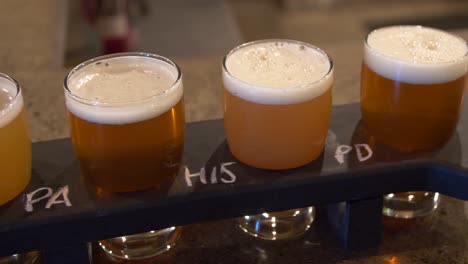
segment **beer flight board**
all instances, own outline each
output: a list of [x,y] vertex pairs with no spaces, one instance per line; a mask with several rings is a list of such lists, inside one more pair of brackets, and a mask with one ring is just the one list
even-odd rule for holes
[[435,191],[468,201],[468,135],[468,114],[463,114],[458,126],[458,132],[444,148],[430,153],[408,154],[400,153],[376,144],[370,140],[360,121],[360,111],[358,103],[334,107],[325,150],[319,159],[298,169],[279,171],[260,170],[242,164],[231,155],[226,144],[222,119],[187,124],[183,163],[179,174],[171,186],[157,190],[117,194],[98,193],[80,177],[79,168],[69,139],[63,139],[33,143],[33,172],[31,182],[23,193],[10,203],[0,207],[0,256],[36,249],[58,255],[81,253],[86,256],[86,242],[172,226],[204,221],[229,218],[258,213],[310,206],[327,206],[329,221],[334,228],[336,237],[343,242],[343,246],[350,249],[360,249],[378,245],[380,238],[381,200],[382,194],[415,190]]

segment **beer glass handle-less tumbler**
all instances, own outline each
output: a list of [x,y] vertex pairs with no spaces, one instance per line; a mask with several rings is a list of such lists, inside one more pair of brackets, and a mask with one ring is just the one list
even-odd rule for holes
[[31,174],[31,145],[22,92],[19,83],[11,77],[7,75],[0,73],[0,206],[13,199],[22,192],[30,180]]
[[[363,122],[373,140],[403,152],[425,152],[439,149],[446,144],[455,133],[462,107],[466,81],[468,50],[466,41],[459,37],[437,29],[418,26],[393,26],[374,30],[365,38],[361,80],[361,104]],[[412,218],[426,215],[434,211],[439,206],[440,198],[439,193],[425,192],[407,192],[403,193],[391,193],[384,196],[384,215],[400,218]]]
[[[6,74],[0,73],[0,206],[6,204],[22,193],[30,181],[31,175],[31,145],[24,101],[21,87],[17,81]],[[0,258],[0,263],[15,261],[19,261],[23,258],[20,255],[16,254],[5,258]]]
[[[146,53],[119,53],[92,59],[77,66],[68,75],[65,80],[65,95],[70,122],[71,139],[79,162],[83,178],[94,186],[98,196],[104,196],[108,193],[125,192],[149,189],[156,189],[163,192],[170,188],[179,171],[183,148],[185,127],[183,98],[182,75],[176,64],[164,57]],[[136,234],[98,241],[99,246],[112,257],[124,259],[140,259],[152,257],[172,248],[180,233],[179,228],[170,227],[162,230],[153,230],[140,234]]]
[[[303,166],[318,159],[323,151],[330,120],[332,99],[333,64],[327,53],[312,45],[300,41],[274,39],[257,41],[240,45],[227,54],[223,61],[224,109],[224,124],[228,146],[234,157],[240,161],[253,167],[272,170],[292,169]],[[312,206],[280,212],[264,212],[258,215],[249,215],[238,219],[239,226],[244,232],[263,239],[274,240],[297,237],[309,229],[314,219],[315,210]]]

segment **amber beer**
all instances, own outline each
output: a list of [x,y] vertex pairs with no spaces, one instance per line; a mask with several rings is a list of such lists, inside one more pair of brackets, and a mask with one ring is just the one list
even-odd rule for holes
[[0,73],[0,167],[0,206],[11,200],[21,193],[29,182],[31,174],[31,146],[27,122],[23,102],[22,93],[19,84],[12,78],[6,75]]
[[175,64],[169,60],[156,55],[133,53],[125,53],[100,57],[84,63],[72,70],[65,81],[66,103],[69,114],[71,139],[80,164],[83,176],[98,187],[106,191],[115,192],[133,191],[170,184],[178,171],[183,146],[184,124],[183,90],[180,72]]
[[244,44],[234,49],[225,57],[223,70],[224,96],[224,123],[228,145],[233,155],[242,162],[258,168],[271,169],[287,169],[302,166],[316,159],[323,150],[329,124],[331,110],[333,73],[332,63],[327,54],[318,48],[309,44],[296,41],[284,40],[264,40]]
[[371,134],[379,141],[391,147],[404,151],[416,151],[431,150],[442,146],[450,139],[454,132],[458,121],[464,93],[467,68],[467,44],[463,39],[440,30],[417,26],[394,26],[375,30],[370,33],[365,42],[361,81],[361,103],[363,119]]

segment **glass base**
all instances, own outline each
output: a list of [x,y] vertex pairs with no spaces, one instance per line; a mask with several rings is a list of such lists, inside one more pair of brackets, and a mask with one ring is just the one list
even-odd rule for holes
[[20,254],[16,254],[9,256],[4,257],[0,257],[0,264],[34,264],[41,263],[41,258],[40,253],[36,251]]
[[102,250],[112,257],[120,259],[135,260],[145,259],[154,257],[167,251],[174,247],[176,242],[180,235],[181,227],[171,227],[164,229],[151,231],[143,233],[119,237],[99,241],[98,243]]
[[403,192],[405,193],[388,194],[384,196],[383,203],[383,215],[391,217],[409,219],[413,218],[426,216],[430,214],[435,211],[438,207],[440,202],[440,197],[439,193],[427,192]]
[[307,208],[302,208],[278,212],[268,213],[264,213],[257,215],[243,217],[238,219],[238,227],[246,233],[255,237],[267,240],[275,240],[290,239],[298,237],[304,234],[310,227],[315,217],[315,207],[305,207]]

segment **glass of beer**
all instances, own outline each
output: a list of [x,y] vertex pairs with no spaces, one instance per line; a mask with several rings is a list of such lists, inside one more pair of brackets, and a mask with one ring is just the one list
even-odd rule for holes
[[[368,34],[364,46],[364,57],[361,76],[361,106],[363,122],[376,141],[403,152],[415,152],[435,150],[445,145],[455,132],[462,105],[466,81],[468,50],[466,41],[459,37],[437,29],[419,26],[392,26],[375,30]],[[434,193],[420,192],[410,192],[399,194],[390,194],[384,197],[384,215],[408,218],[425,215],[436,209],[439,202],[439,195]]]
[[[224,124],[228,146],[235,158],[248,165],[262,169],[279,170],[296,168],[307,164],[317,159],[323,151],[331,114],[333,73],[333,63],[325,52],[315,46],[302,42],[290,40],[261,40],[240,45],[228,53],[224,59],[223,68],[224,100]],[[285,213],[266,213],[256,216],[247,216],[240,219],[240,227],[249,234],[266,239],[290,238],[287,234],[301,234],[307,230],[313,220],[313,208],[302,208]],[[271,230],[271,224],[285,223],[291,228]],[[289,223],[298,221],[302,223]],[[264,224],[269,226],[260,227]]]
[[[80,165],[83,178],[97,187],[97,191],[106,193],[135,191],[151,188],[165,188],[170,187],[179,170],[183,146],[185,121],[184,116],[183,91],[181,72],[175,63],[161,56],[144,53],[120,53],[95,58],[78,65],[66,77],[64,85],[66,104],[69,115],[71,140]],[[127,259],[138,259],[151,257],[171,248],[175,240],[172,236],[179,233],[175,227],[155,231],[102,241],[99,243],[106,252],[115,257]]]
[[0,165],[0,206],[12,200],[22,192],[30,181],[31,173],[31,146],[25,108],[22,95],[22,91],[18,82],[11,77],[4,74],[0,73]]

